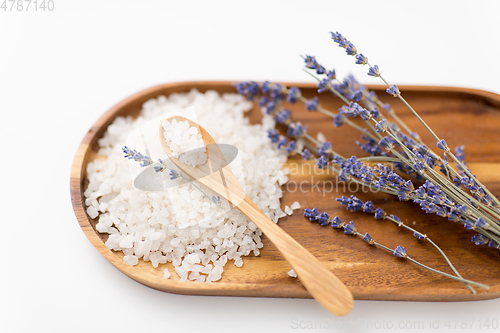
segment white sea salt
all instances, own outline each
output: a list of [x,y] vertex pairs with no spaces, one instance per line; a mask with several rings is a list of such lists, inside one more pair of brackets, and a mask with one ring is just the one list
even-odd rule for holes
[[287,205],[287,207],[286,205],[284,211],[287,215],[291,215],[293,214],[293,210]]
[[178,157],[180,162],[193,166],[205,164],[207,160],[206,147],[200,133],[199,128],[190,125],[187,120],[178,122],[175,118],[171,121],[165,121],[162,123],[164,130],[164,137],[174,157]]
[[290,277],[297,278],[297,275],[295,271],[293,270],[295,269],[291,269],[291,270],[287,272]]
[[300,209],[301,207],[300,203],[296,201],[295,202],[291,204],[290,208],[293,210]]
[[[133,170],[138,167],[137,162],[125,159],[121,150],[127,140],[128,135],[151,120],[159,118],[164,119],[188,106],[192,115],[196,116],[196,122],[203,126],[218,143],[234,145],[238,150],[237,158],[229,164],[235,176],[248,195],[265,214],[275,221],[286,215],[280,208],[282,193],[280,186],[288,180],[289,171],[282,168],[287,159],[285,152],[273,148],[267,137],[267,130],[275,126],[273,118],[265,114],[261,124],[251,125],[244,114],[254,106],[239,94],[220,94],[212,90],[202,94],[194,90],[188,93],[160,96],[145,102],[138,119],[117,117],[99,141],[99,155],[103,157],[88,164],[87,173],[89,184],[84,193],[88,213],[91,218],[98,218],[96,231],[109,234],[107,248],[124,253],[123,261],[133,266],[138,264],[139,260],[149,261],[154,268],[169,261],[173,264],[175,272],[182,281],[205,282],[219,281],[222,277],[224,267],[229,260],[239,267],[243,264],[243,257],[250,254],[259,255],[263,244],[261,238],[262,232],[236,208],[220,212],[213,202],[188,183],[173,186],[164,191],[145,191],[135,188]],[[167,125],[182,128],[180,142],[177,134],[171,138],[179,155],[200,147],[199,130],[180,123]],[[163,276],[168,279],[171,273],[165,268]],[[198,157],[189,162],[202,163]]]

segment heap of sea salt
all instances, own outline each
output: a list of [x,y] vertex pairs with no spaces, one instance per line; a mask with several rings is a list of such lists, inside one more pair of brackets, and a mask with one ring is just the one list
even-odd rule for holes
[[198,128],[194,126],[191,126],[187,120],[178,122],[175,118],[171,121],[165,121],[162,123],[164,130],[164,136],[167,143],[172,152],[172,156],[178,158],[180,162],[193,166],[205,164],[207,160],[206,148]]
[[128,135],[150,121],[177,112],[181,109],[190,107],[198,123],[205,128],[218,143],[234,145],[238,150],[237,158],[229,164],[235,176],[248,195],[269,218],[276,221],[285,214],[280,208],[281,187],[288,179],[282,166],[287,160],[286,152],[274,149],[267,136],[267,130],[275,126],[272,116],[265,115],[261,124],[251,125],[244,114],[254,106],[242,96],[235,94],[225,94],[221,96],[216,91],[209,91],[203,94],[194,90],[184,94],[173,94],[168,97],[160,96],[145,103],[138,119],[119,117],[110,125],[99,143],[101,157],[87,165],[88,187],[84,193],[89,217],[98,219],[96,231],[109,234],[106,244],[110,249],[124,252],[124,261],[131,265],[136,265],[140,259],[151,262],[154,267],[170,261],[174,267],[174,271],[164,270],[165,279],[176,274],[183,281],[209,282],[221,279],[225,265],[230,261],[240,267],[243,263],[242,257],[251,254],[258,255],[263,245],[260,230],[236,208],[221,212],[212,201],[189,183],[171,187],[166,191],[143,191],[134,187],[131,167],[138,167],[136,162],[124,158],[121,148],[125,145]]

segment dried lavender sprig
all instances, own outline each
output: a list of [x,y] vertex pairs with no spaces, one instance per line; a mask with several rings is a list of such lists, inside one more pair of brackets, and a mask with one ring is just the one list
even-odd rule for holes
[[216,198],[215,196],[210,197],[198,186],[190,179],[186,177],[181,173],[174,169],[168,167],[162,159],[158,159],[158,162],[154,162],[151,158],[138,152],[134,149],[125,146],[121,148],[125,154],[124,158],[132,159],[136,161],[141,162],[141,167],[153,166],[156,173],[162,172],[168,169],[170,180],[174,180],[178,178],[181,178],[188,182],[198,190],[206,197],[213,202],[216,206],[221,207],[220,197]]
[[[348,102],[347,98],[342,95],[337,89],[333,89],[331,85],[332,76],[328,74],[328,79],[321,80],[314,75],[307,71],[306,72],[315,78],[319,82],[318,85],[323,87],[318,91],[320,92],[325,90],[328,88],[336,95],[340,98],[345,102]],[[456,178],[458,175],[458,173],[446,163],[446,164],[442,161],[441,157],[438,157],[439,161],[446,167],[444,169],[450,182],[450,171],[454,173]],[[388,113],[393,116],[407,131],[411,136],[414,136],[415,132],[412,132],[404,122],[392,111]],[[358,64],[368,64],[368,59],[361,54],[357,54],[355,50],[354,50],[352,55],[356,56],[357,61],[355,62]],[[380,70],[376,64],[375,66],[371,67],[368,73],[368,75],[377,77],[381,76]],[[395,95],[400,93],[396,86],[392,86],[387,91]],[[445,144],[444,139],[442,142],[438,143],[438,147],[441,146],[444,150]],[[493,207],[490,210],[496,211],[500,213],[500,209]],[[377,98],[374,104],[383,105]],[[392,129],[393,128],[389,128],[393,135],[391,136],[397,136]],[[494,201],[496,199],[490,192],[488,197],[493,197]],[[417,133],[417,140],[421,143],[420,138]],[[373,93],[371,97],[373,99],[376,95]],[[332,78],[339,81],[334,75]],[[333,73],[333,76],[335,71],[329,71],[329,73]],[[427,148],[429,150],[434,154],[431,149]],[[324,70],[321,72],[324,73]],[[311,67],[305,66],[309,68]],[[385,107],[382,108],[386,109]]]
[[[412,161],[408,160],[402,155],[397,152],[393,149],[390,149],[391,153],[392,152],[402,160],[402,161],[411,166],[416,160],[412,151],[409,150],[399,139],[395,134],[391,135],[390,134],[391,139],[397,142],[399,146],[403,147],[403,148],[407,154],[412,160]],[[314,101],[312,109],[314,109],[318,107],[318,105],[317,101],[318,100]],[[326,165],[329,163],[322,162],[321,165]],[[279,91],[280,93],[284,90],[281,87]],[[291,151],[289,151],[287,146],[287,150],[290,154]],[[269,84],[268,82],[268,86],[270,86]]]
[[[442,149],[446,153],[451,156],[457,165],[471,178],[476,178],[466,167],[461,160],[457,158],[453,152],[448,148],[445,140],[440,138],[420,116],[406,100],[401,95],[401,93],[396,85],[390,85],[381,74],[377,65],[377,70],[375,75],[370,74],[370,71],[368,74],[375,77],[379,77],[388,87],[387,92],[395,97],[398,97],[413,114],[436,140],[438,148]],[[500,202],[478,179],[477,181],[478,184],[497,206],[500,207]],[[343,45],[341,41],[334,36],[341,36],[340,34],[332,32],[332,39],[341,46]],[[351,55],[357,56],[358,54],[356,48],[352,48],[347,53]],[[368,64],[367,59],[365,64]],[[353,44],[349,42],[351,46]]]
[[[425,235],[410,227],[402,223],[397,217],[393,216],[387,216],[384,212],[380,212],[380,208],[374,211],[376,218],[387,218],[398,224],[398,226],[403,227],[413,232],[415,237],[422,239],[426,239],[430,244],[434,246],[443,257],[446,261],[455,274],[459,277],[461,277],[460,273],[456,269],[451,262],[444,252],[429,238]],[[472,291],[470,292],[476,293],[474,289],[469,285],[466,286]],[[476,244],[485,242],[483,240],[477,241],[473,238]],[[331,167],[335,172],[340,173],[338,169],[337,171],[332,165]],[[367,185],[364,182],[363,185]],[[476,226],[472,227],[476,229]],[[497,244],[499,243],[494,243]]]
[[[336,201],[339,201],[342,205],[346,205],[348,210],[353,211],[359,210],[361,205],[361,210],[366,213],[373,214],[376,219],[385,219],[389,220],[393,222],[398,226],[408,230],[413,233],[416,238],[420,240],[425,240],[429,242],[432,246],[438,250],[438,251],[448,264],[452,270],[458,278],[463,278],[447,256],[438,245],[431,240],[427,235],[422,233],[402,222],[397,216],[388,214],[380,208],[375,208],[372,202],[368,201],[364,202],[359,199],[353,195],[349,198],[343,196],[340,198],[336,198]],[[476,292],[471,285],[466,284],[473,294],[476,294]]]
[[344,234],[354,236],[361,236],[368,244],[376,246],[392,253],[396,256],[405,259],[407,259],[421,267],[448,278],[470,285],[473,285],[488,290],[489,286],[473,281],[448,274],[423,264],[416,260],[408,256],[404,247],[398,246],[394,250],[375,241],[368,233],[364,235],[359,232],[352,221],[347,224],[341,221],[341,219],[337,216],[330,220],[328,213],[325,212],[320,214],[316,208],[311,209],[307,208],[304,211],[304,216],[308,218],[311,222],[316,222],[323,226],[329,225],[336,229],[344,229]]

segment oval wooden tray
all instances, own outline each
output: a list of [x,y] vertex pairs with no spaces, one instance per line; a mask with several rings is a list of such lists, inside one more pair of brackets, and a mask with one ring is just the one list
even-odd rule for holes
[[[422,244],[411,234],[386,221],[374,220],[372,216],[362,213],[350,213],[335,201],[336,197],[352,194],[340,184],[336,185],[334,176],[315,173],[313,168],[298,159],[290,159],[289,164],[291,172],[290,181],[302,185],[302,191],[284,187],[282,208],[298,200],[303,207],[292,215],[280,219],[279,225],[327,266],[348,286],[356,299],[371,300],[434,301],[462,301],[488,299],[500,297],[500,251],[486,246],[476,246],[469,240],[474,234],[460,225],[421,211],[417,205],[409,202],[400,202],[389,195],[357,192],[357,196],[364,200],[372,200],[374,204],[395,215],[427,235],[443,249],[464,277],[492,286],[488,292],[479,290],[475,296],[462,284],[424,270],[387,252],[369,246],[363,240],[344,235],[341,231],[309,222],[302,214],[304,207],[316,208],[348,221],[353,220],[361,233],[368,232],[379,242],[389,247],[404,246],[410,256],[434,268],[451,272],[443,260],[429,244]],[[140,92],[120,102],[103,115],[88,132],[76,153],[71,172],[71,198],[77,219],[85,234],[102,255],[127,276],[147,286],[170,293],[207,295],[311,298],[300,282],[288,276],[289,265],[264,236],[264,246],[259,257],[245,257],[243,267],[237,268],[230,262],[226,265],[222,280],[214,283],[181,282],[174,272],[171,279],[162,279],[165,264],[153,269],[151,262],[142,262],[133,267],[122,261],[122,253],[109,250],[104,243],[108,236],[95,231],[96,219],[92,220],[86,213],[83,193],[87,186],[86,164],[97,157],[97,142],[111,122],[118,116],[137,116],[143,103],[151,98],[176,92],[186,92],[195,87],[198,91],[215,90],[221,93],[235,91],[230,82],[185,82],[159,85]],[[483,183],[498,197],[500,192],[500,96],[489,92],[453,87],[400,86],[403,95],[437,133],[447,141],[450,147],[465,144],[468,165]],[[363,152],[355,143],[360,133],[346,126],[335,129],[330,118],[316,112],[308,112],[300,104],[291,106],[294,119],[309,125],[309,131],[313,136],[320,130],[333,143],[333,147],[339,154],[363,156]],[[370,86],[384,102],[390,102],[400,117],[430,145],[436,144],[414,117],[398,101],[387,94],[383,86]],[[320,94],[320,102],[325,108],[336,111],[343,104],[331,94]],[[290,84],[298,86],[307,98],[316,94],[315,84]],[[258,122],[262,114],[256,106],[248,115],[252,123]],[[173,272],[170,263],[165,265]]]

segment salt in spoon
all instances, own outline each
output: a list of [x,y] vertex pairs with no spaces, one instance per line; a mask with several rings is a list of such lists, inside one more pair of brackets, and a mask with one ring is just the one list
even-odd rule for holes
[[214,140],[205,129],[194,122],[181,116],[174,116],[163,120],[167,121],[188,121],[191,127],[199,128],[203,141],[208,148],[207,155],[208,159],[206,163],[194,167],[181,162],[176,158],[172,156],[172,152],[164,138],[163,122],[160,126],[160,140],[163,150],[176,166],[186,174],[209,188],[227,200],[235,206],[254,223],[258,226],[261,230],[278,249],[295,271],[304,287],[320,304],[335,315],[343,316],[349,313],[353,307],[353,296],[347,287],[315,257],[262,212],[246,194],[239,184]]

